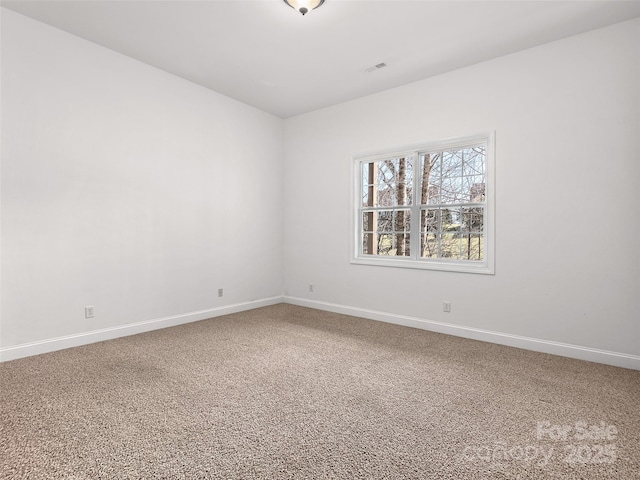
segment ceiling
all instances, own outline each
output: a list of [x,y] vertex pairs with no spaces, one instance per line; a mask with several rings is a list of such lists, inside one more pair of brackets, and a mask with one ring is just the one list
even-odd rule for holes
[[[640,16],[640,0],[569,1],[551,0],[544,1],[330,0],[304,17],[280,0],[128,1],[72,0],[1,0],[3,6],[101,45],[283,118],[307,112],[405,84],[510,53]],[[369,71],[372,66],[385,62],[386,67]]]

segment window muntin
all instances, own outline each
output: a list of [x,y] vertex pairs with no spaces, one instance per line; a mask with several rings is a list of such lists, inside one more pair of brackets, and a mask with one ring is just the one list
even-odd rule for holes
[[359,263],[486,273],[493,273],[492,256],[492,220],[493,200],[489,194],[493,189],[491,177],[493,166],[493,135],[482,135],[445,143],[430,145],[400,153],[359,158],[357,162],[359,202],[356,215],[356,243],[353,261]]

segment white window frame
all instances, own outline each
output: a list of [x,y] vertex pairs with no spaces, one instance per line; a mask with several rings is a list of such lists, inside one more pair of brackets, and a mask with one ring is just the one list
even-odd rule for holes
[[[453,139],[433,142],[391,151],[355,156],[353,160],[351,203],[351,263],[355,264],[469,273],[495,274],[495,230],[494,226],[495,210],[495,131]],[[412,217],[410,236],[412,240],[411,256],[403,257],[376,255],[366,255],[362,253],[362,165],[371,162],[410,156],[414,157],[413,193],[418,192],[421,178],[416,172],[421,154],[485,144],[486,148],[485,167],[485,189],[483,237],[485,247],[483,260],[436,259],[418,257],[419,248],[415,248],[415,243],[419,238],[419,218],[420,204],[414,201],[408,208]]]

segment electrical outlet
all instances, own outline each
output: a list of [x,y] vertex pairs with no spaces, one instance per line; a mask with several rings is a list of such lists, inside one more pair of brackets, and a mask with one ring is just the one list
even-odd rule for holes
[[220,288],[218,290],[218,297],[223,297],[223,290],[224,289]]
[[94,306],[85,306],[85,318],[94,318]]
[[313,293],[314,292],[314,288],[313,284],[309,284],[309,292]]
[[451,302],[447,301],[444,301],[443,304],[443,311],[448,313],[451,312]]

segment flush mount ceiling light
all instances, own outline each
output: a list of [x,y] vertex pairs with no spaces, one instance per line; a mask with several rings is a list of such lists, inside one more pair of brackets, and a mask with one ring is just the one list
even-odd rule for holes
[[304,15],[310,11],[318,7],[324,3],[324,0],[284,0],[286,4],[287,4]]

